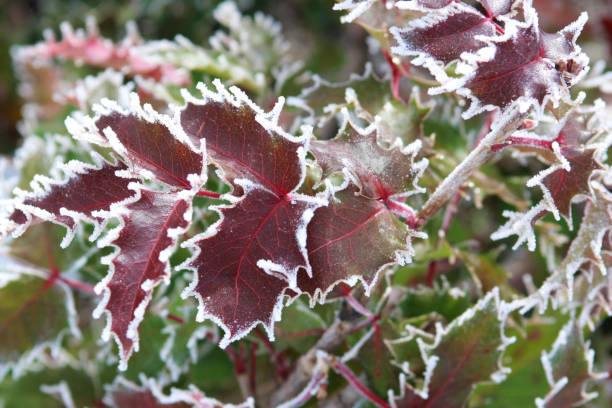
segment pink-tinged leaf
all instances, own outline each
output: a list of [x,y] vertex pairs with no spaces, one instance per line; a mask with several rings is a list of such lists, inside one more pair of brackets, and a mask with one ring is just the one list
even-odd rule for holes
[[203,155],[195,151],[176,135],[181,131],[174,129],[179,126],[172,123],[170,119],[151,110],[142,110],[138,101],[133,101],[136,112],[132,113],[125,112],[114,106],[108,106],[109,110],[96,119],[97,130],[108,139],[111,145],[117,152],[123,154],[136,168],[150,171],[156,179],[172,186],[187,189],[191,189],[190,175],[200,176],[203,170]]
[[138,351],[138,326],[143,317],[154,287],[164,279],[169,278],[170,270],[168,259],[174,248],[179,235],[188,227],[191,219],[191,199],[186,192],[172,193],[158,193],[140,189],[140,197],[135,201],[125,206],[121,211],[122,224],[98,245],[114,245],[117,251],[102,260],[109,265],[109,273],[95,288],[97,293],[104,293],[104,298],[93,313],[97,318],[104,310],[108,317],[108,323],[102,337],[108,339],[111,334],[115,337],[120,351],[120,369],[125,369],[129,358],[133,351]]
[[478,0],[486,10],[488,16],[493,17],[504,15],[508,13],[512,10],[514,4],[518,3],[517,0]]
[[[64,334],[71,333],[78,337],[79,333],[76,324],[76,316],[73,300],[69,290],[56,280],[57,275],[50,274],[49,278],[45,279],[37,276],[24,274],[6,283],[0,288],[0,380],[11,368],[15,377],[19,377],[23,368],[21,363],[34,360],[38,353],[45,351],[50,347],[57,348]],[[2,270],[5,275],[7,270]],[[2,269],[9,266],[5,265]]]
[[21,64],[25,61],[33,61],[42,59],[61,58],[101,68],[112,68],[131,76],[140,76],[164,83],[184,86],[189,84],[190,78],[188,73],[166,62],[159,62],[143,56],[138,53],[139,41],[135,32],[130,33],[130,37],[119,44],[115,44],[111,41],[100,36],[95,21],[88,21],[87,33],[83,30],[74,31],[72,27],[66,22],[61,25],[62,39],[58,42],[52,35],[45,41],[32,46],[19,48],[16,53],[16,58]]
[[359,194],[357,187],[352,186],[336,193],[328,206],[317,209],[307,229],[307,249],[312,271],[312,278],[305,273],[300,273],[298,277],[298,288],[311,296],[311,304],[318,298],[322,301],[327,293],[338,283],[343,281],[354,284],[358,279],[362,281],[368,291],[378,278],[378,272],[389,264],[406,262],[412,255],[409,244],[411,234],[407,226],[394,216],[381,201],[367,198]]
[[66,238],[61,245],[66,246],[74,233],[74,229],[78,221],[83,220],[93,221],[97,224],[101,219],[99,212],[109,211],[112,205],[127,199],[135,195],[134,191],[128,188],[129,183],[137,181],[133,178],[116,176],[117,172],[123,172],[127,170],[126,166],[120,162],[113,164],[105,161],[96,155],[97,166],[91,165],[76,161],[72,161],[60,167],[67,177],[63,180],[56,180],[40,175],[36,176],[31,184],[34,191],[26,193],[18,190],[15,205],[15,210],[9,219],[16,224],[17,233],[21,233],[33,222],[37,220],[51,221],[66,226],[69,231]]
[[250,398],[243,403],[237,405],[231,404],[224,404],[215,399],[206,397],[202,392],[192,385],[187,389],[178,389],[173,387],[168,395],[164,394],[160,385],[154,380],[142,376],[141,380],[143,384],[139,386],[121,377],[116,380],[113,385],[107,388],[103,402],[109,406],[117,408],[227,408],[254,408],[253,400]]
[[403,384],[403,394],[397,397],[392,397],[390,402],[394,408],[461,408],[465,406],[473,388],[476,384],[494,379],[502,380],[506,371],[501,365],[501,358],[505,348],[511,341],[504,336],[503,327],[506,317],[502,311],[497,287],[490,292],[473,307],[454,320],[447,328],[438,327],[434,344],[428,344],[423,341],[418,341],[426,368],[423,389],[417,390],[407,384]]
[[519,101],[523,110],[533,106],[540,108],[549,100],[556,104],[560,99],[569,97],[569,88],[587,71],[588,59],[575,42],[588,18],[584,13],[579,19],[556,34],[544,34],[538,27],[537,14],[531,6],[524,4],[525,23],[509,20],[505,26],[506,32],[503,36],[485,38],[490,45],[473,54],[465,54],[461,57],[470,65],[460,66],[457,70],[467,74],[463,79],[456,81],[448,81],[440,90],[455,90],[471,99],[471,107],[463,114],[466,118],[486,110],[492,110],[496,108],[506,108],[514,102]]
[[220,343],[222,347],[244,335],[260,321],[271,335],[273,322],[278,319],[284,293],[300,268],[309,269],[305,254],[303,233],[313,211],[320,203],[293,195],[281,198],[263,188],[249,191],[235,206],[218,208],[222,219],[216,227],[216,234],[202,239],[195,236],[192,247],[197,255],[188,265],[196,271],[196,279],[190,288],[200,301],[199,321],[209,317],[224,328],[225,336]]
[[349,122],[337,137],[331,140],[320,140],[311,142],[309,150],[313,153],[318,164],[323,168],[324,178],[335,172],[342,172],[345,168],[355,177],[361,188],[361,193],[367,197],[377,199],[381,198],[385,199],[394,194],[403,193],[415,188],[414,183],[419,173],[419,167],[413,163],[415,150],[405,150],[398,141],[389,148],[382,147],[379,143],[377,130],[359,129]]
[[577,195],[581,194],[591,196],[590,191],[589,181],[594,170],[605,168],[594,158],[595,149],[590,149],[584,150],[574,147],[563,148],[561,153],[569,163],[571,170],[560,168],[543,178],[541,182],[551,197],[557,209],[568,221],[571,220],[571,201]]
[[185,132],[192,140],[195,145],[199,145],[201,139],[205,140],[207,152],[211,161],[221,168],[227,181],[236,187],[235,179],[246,179],[258,184],[280,196],[284,196],[299,185],[304,175],[304,142],[290,140],[273,129],[265,128],[257,119],[257,113],[249,106],[237,107],[227,102],[210,101],[204,104],[190,103],[181,111],[180,122]]
[[445,7],[452,3],[456,2],[456,0],[405,0],[403,1],[398,1],[395,6],[402,9],[415,10],[424,10],[426,11],[436,9],[440,9]]
[[439,68],[433,61],[429,61],[425,58],[432,58],[436,61],[440,61],[445,65],[459,58],[463,52],[473,52],[487,45],[476,36],[493,36],[496,30],[492,21],[473,8],[461,3],[457,3],[452,6],[444,9],[442,13],[432,13],[421,19],[413,21],[406,29],[391,28],[391,31],[400,46],[393,49],[396,54],[420,57],[413,62],[418,65],[425,65],[435,76]]
[[587,393],[587,387],[595,380],[600,380],[607,377],[607,373],[592,373],[593,365],[594,351],[589,348],[589,344],[584,342],[583,332],[572,319],[560,332],[558,337],[549,353],[544,352],[542,356],[542,363],[551,389],[544,399],[536,398],[536,405],[540,408],[573,407],[580,406],[598,396],[597,392]]

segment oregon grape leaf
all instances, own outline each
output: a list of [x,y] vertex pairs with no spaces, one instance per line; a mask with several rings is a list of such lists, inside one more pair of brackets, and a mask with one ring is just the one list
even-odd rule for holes
[[[116,176],[116,172],[128,170],[126,166],[119,162],[112,164],[94,155],[99,164],[95,166],[76,161],[72,161],[60,167],[67,177],[63,180],[56,180],[40,175],[35,176],[32,183],[33,191],[27,193],[18,190],[14,213],[9,218],[18,225],[18,230],[21,234],[29,224],[38,220],[50,221],[67,226],[69,230],[67,238],[71,238],[78,220],[85,219],[98,222],[101,218],[95,213],[101,211],[108,211],[113,203],[117,203],[135,195],[134,191],[128,188],[129,183],[136,180],[133,178]],[[61,244],[66,245],[66,240]]]
[[47,347],[58,343],[62,336],[67,333],[71,333],[78,337],[79,333],[76,327],[76,314],[71,293],[50,273],[49,278],[45,279],[39,276],[22,274],[15,279],[6,282],[0,289],[0,380],[12,368],[14,378],[21,373],[21,363],[34,360],[38,354]]
[[195,151],[183,141],[178,139],[172,125],[163,122],[164,116],[138,109],[136,114],[119,111],[111,106],[110,111],[97,118],[96,123],[99,132],[111,140],[111,146],[119,153],[124,154],[137,169],[144,169],[152,173],[156,179],[172,186],[187,189],[191,189],[190,174],[198,176],[202,173],[203,165],[203,159],[202,154]]
[[104,339],[114,335],[120,350],[120,368],[125,370],[127,361],[134,350],[138,351],[138,327],[143,317],[154,287],[164,279],[169,277],[170,269],[168,259],[179,235],[188,227],[191,220],[191,199],[181,192],[177,193],[157,193],[141,189],[139,199],[127,205],[121,215],[122,223],[98,245],[112,245],[116,247],[115,252],[102,260],[109,265],[109,273],[95,288],[97,293],[104,293],[104,297],[94,312],[95,317],[106,311],[108,318],[107,327],[103,334]]
[[446,328],[438,327],[434,343],[430,344],[420,341],[419,346],[426,365],[425,383],[423,389],[417,390],[406,384],[402,395],[392,398],[392,406],[399,408],[457,408],[464,407],[474,386],[479,383],[503,376],[504,371],[500,364],[501,358],[505,348],[510,341],[503,335],[503,326],[505,318],[502,313],[498,289],[493,289],[473,307],[457,318]]
[[[325,295],[340,281],[355,282],[358,278],[364,283],[367,290],[376,281],[379,271],[385,266],[396,262],[403,263],[411,256],[409,243],[410,232],[407,226],[391,213],[381,201],[370,199],[359,194],[357,186],[353,185],[337,193],[329,205],[316,210],[313,218],[307,228],[307,249],[312,271],[312,278],[303,273],[298,276],[298,288],[309,294],[313,303],[317,298],[324,299]],[[367,254],[363,253],[365,248]]]

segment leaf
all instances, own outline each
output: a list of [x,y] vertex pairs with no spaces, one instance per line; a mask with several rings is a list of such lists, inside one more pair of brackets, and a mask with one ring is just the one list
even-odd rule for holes
[[187,134],[196,142],[205,140],[211,161],[221,169],[225,179],[235,187],[233,194],[242,194],[241,198],[231,195],[226,196],[234,205],[214,207],[221,217],[220,221],[208,231],[193,238],[187,244],[193,251],[193,258],[184,264],[195,272],[195,279],[183,296],[191,294],[199,300],[198,322],[208,317],[224,328],[225,334],[220,343],[222,348],[245,335],[260,321],[273,340],[273,322],[279,319],[283,295],[288,286],[294,286],[298,269],[310,270],[305,248],[305,231],[315,209],[327,202],[323,199],[295,193],[305,178],[305,157],[309,134],[296,138],[284,132],[278,125],[278,116],[282,107],[282,101],[267,115],[236,88],[231,89],[232,95],[216,80],[217,95],[200,86],[206,100],[197,100],[185,92],[187,106],[181,111],[180,121]]
[[[160,352],[160,356],[169,372],[173,381],[177,381],[180,375],[188,371],[189,365],[197,363],[201,356],[205,355],[208,349],[216,344],[217,336],[217,332],[216,327],[210,327],[196,322],[195,317],[195,308],[190,305],[189,308],[183,308],[184,312],[182,315],[186,316],[181,323],[171,323],[166,325],[162,332],[167,337]],[[204,344],[202,344],[204,339],[210,339]]]
[[[266,119],[263,113],[255,110],[244,101],[239,107],[229,102],[220,102],[213,99],[204,101],[188,97],[189,102],[180,113],[180,122],[184,130],[194,143],[199,146],[200,140],[205,140],[207,152],[211,161],[222,169],[224,178],[235,187],[242,188],[235,179],[246,179],[267,189],[280,197],[287,195],[300,184],[304,175],[305,138],[300,139],[294,138],[268,123],[267,126],[262,125]],[[274,109],[280,109],[280,105]]]
[[112,68],[132,76],[141,76],[165,83],[186,86],[190,81],[189,74],[168,63],[157,60],[143,58],[137,50],[140,39],[138,33],[132,28],[129,36],[121,44],[114,44],[109,40],[101,37],[95,20],[89,19],[87,28],[87,32],[80,30],[75,31],[69,23],[65,22],[61,25],[62,39],[58,42],[52,35],[43,42],[27,47],[16,48],[14,58],[18,63],[23,64],[27,61],[36,61],[40,65],[44,65],[45,60],[56,58],[67,59],[97,67],[106,68]]
[[[356,186],[352,185],[336,194],[329,206],[318,208],[307,228],[307,249],[312,271],[312,278],[302,272],[298,277],[298,288],[311,296],[311,306],[317,299],[323,301],[327,293],[338,283],[343,281],[353,285],[360,279],[363,283],[367,293],[378,279],[378,273],[386,266],[397,262],[401,264],[407,262],[412,254],[409,239],[413,233],[378,200],[369,199],[359,194]],[[360,252],[367,248],[367,256]]]
[[349,23],[353,21],[368,10],[375,2],[380,0],[343,0],[338,2],[333,6],[333,10],[349,10],[348,14],[340,18],[342,23]]
[[95,120],[95,125],[100,134],[104,135],[113,149],[127,158],[132,165],[142,174],[142,169],[151,173],[154,178],[171,186],[186,189],[190,189],[195,180],[190,180],[190,175],[200,176],[203,170],[203,155],[193,150],[187,143],[187,138],[173,121],[164,115],[158,114],[147,104],[143,110],[136,95],[133,94],[131,111],[122,110],[118,105],[105,100],[103,106],[98,106],[99,116]]
[[477,36],[493,36],[497,30],[491,20],[472,7],[462,3],[454,3],[439,13],[431,13],[421,19],[415,20],[407,27],[402,29],[392,28],[391,31],[399,45],[392,50],[397,54],[420,57],[412,62],[417,65],[423,65],[429,69],[436,78],[440,77],[439,68],[436,63],[426,58],[432,58],[436,61],[441,61],[442,65],[446,65],[452,61],[457,60],[463,52],[475,52],[486,44]]
[[457,81],[449,81],[438,90],[455,91],[471,99],[470,107],[463,115],[464,119],[486,110],[492,110],[498,107],[504,109],[516,101],[520,102],[522,111],[532,106],[539,108],[549,100],[556,104],[561,98],[569,98],[568,90],[586,71],[588,59],[575,42],[588,18],[584,12],[577,21],[555,34],[544,33],[538,27],[537,13],[529,4],[524,3],[525,23],[514,20],[506,20],[505,35],[494,37],[480,37],[490,45],[474,53],[461,56],[465,63],[456,69],[465,75]]
[[243,403],[238,405],[230,404],[224,404],[214,399],[206,397],[203,393],[194,386],[190,386],[188,390],[172,388],[169,395],[165,395],[162,391],[160,386],[152,379],[147,378],[144,376],[140,378],[143,385],[139,386],[131,382],[120,377],[116,380],[112,386],[107,388],[106,395],[104,399],[104,403],[117,408],[130,408],[134,407],[153,408],[186,408],[190,407],[197,408],[254,408],[254,403],[251,397]]
[[97,165],[91,165],[73,160],[59,167],[65,175],[65,179],[53,179],[40,175],[35,176],[31,185],[34,191],[27,193],[17,189],[16,209],[9,219],[17,224],[15,234],[21,235],[25,229],[38,220],[51,221],[68,227],[68,232],[62,243],[63,247],[67,246],[74,234],[77,223],[82,220],[93,221],[98,229],[102,220],[100,212],[108,212],[113,204],[118,203],[135,195],[134,191],[128,188],[128,184],[137,180],[133,178],[117,176],[117,172],[128,170],[126,166],[119,162],[112,164],[103,160],[99,155],[93,155]]
[[328,177],[331,173],[342,172],[345,168],[356,178],[361,189],[360,193],[368,198],[379,199],[385,199],[394,194],[406,192],[415,186],[416,179],[419,174],[418,166],[414,166],[414,146],[404,148],[398,139],[389,149],[380,145],[379,130],[374,125],[362,130],[347,120],[345,126],[333,140],[318,140],[311,142],[310,150],[314,155],[317,162],[323,169],[323,177]]
[[[35,408],[60,408],[83,407],[95,407],[100,401],[99,393],[90,374],[85,370],[68,365],[60,367],[40,367],[36,370],[29,371],[17,379],[5,378],[0,384],[0,404],[4,407]],[[64,396],[60,396],[53,390],[58,388],[64,392]],[[71,401],[73,406],[65,404]]]
[[503,331],[505,312],[500,302],[498,289],[493,289],[473,307],[469,309],[446,328],[438,326],[434,344],[427,344],[420,339],[419,346],[426,365],[425,383],[422,390],[417,390],[406,384],[402,395],[392,398],[392,406],[416,408],[423,407],[431,408],[442,407],[451,408],[464,407],[475,384],[485,381],[503,379],[506,370],[500,365],[504,349],[512,341],[504,336]]
[[0,380],[4,377],[9,370],[13,371],[13,378],[20,376],[30,363],[36,360],[41,353],[49,349],[56,352],[63,336],[68,333],[78,338],[80,334],[76,325],[74,303],[71,293],[63,284],[57,281],[57,275],[50,274],[48,279],[33,275],[20,274],[0,287]]
[[103,333],[103,338],[107,340],[112,334],[117,342],[120,356],[120,369],[125,371],[129,357],[133,351],[137,351],[139,346],[138,326],[143,317],[154,287],[164,279],[168,279],[170,275],[170,266],[168,260],[180,235],[190,225],[192,208],[190,195],[182,193],[157,193],[141,189],[138,199],[126,205],[121,215],[121,225],[112,231],[103,241],[99,242],[99,246],[112,245],[116,247],[115,252],[102,260],[109,265],[108,275],[95,286],[96,294],[104,293],[104,297],[94,312],[94,317],[98,317],[105,311],[108,319],[107,326]]
[[197,255],[188,265],[198,274],[191,288],[201,302],[201,308],[197,318],[200,322],[207,316],[225,329],[225,336],[220,343],[222,347],[241,337],[261,321],[272,338],[271,328],[280,311],[283,295],[299,268],[309,269],[302,239],[306,224],[319,204],[299,199],[281,198],[262,188],[251,191],[232,207],[217,207],[222,219],[214,228],[214,235],[206,238],[210,233],[195,238],[190,245]]
[[409,288],[404,295],[399,305],[404,317],[414,317],[434,312],[439,314],[449,322],[453,320],[465,311],[470,305],[470,300],[467,295],[457,288],[451,288],[447,281],[443,279],[441,288],[436,288],[420,287],[417,289]]
[[558,337],[549,353],[543,352],[542,357],[542,363],[551,389],[544,399],[536,397],[536,404],[539,408],[572,407],[581,405],[597,397],[597,393],[587,393],[586,389],[590,381],[606,378],[608,373],[596,374],[592,372],[594,352],[584,340],[582,331],[573,319],[559,332]]
[[589,185],[589,181],[594,170],[605,168],[594,158],[595,149],[588,149],[584,150],[572,147],[563,148],[561,152],[569,164],[570,172],[562,167],[549,174],[542,179],[541,183],[550,195],[555,206],[561,215],[569,222],[571,222],[571,202],[574,197],[579,194],[591,196],[591,189]]

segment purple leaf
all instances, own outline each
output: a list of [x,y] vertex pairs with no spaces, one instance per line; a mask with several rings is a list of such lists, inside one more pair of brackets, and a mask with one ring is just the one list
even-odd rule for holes
[[355,185],[336,193],[330,205],[317,209],[307,229],[307,247],[312,273],[312,278],[301,272],[298,277],[298,287],[311,296],[312,303],[318,298],[323,300],[328,292],[339,282],[361,280],[368,290],[376,280],[379,272],[386,265],[398,262],[402,263],[411,256],[408,244],[410,233],[407,227],[392,214],[381,201],[367,198],[359,194]]
[[296,185],[300,184],[303,176],[303,167],[304,147],[302,142],[293,141],[273,130],[264,128],[256,119],[257,113],[248,106],[235,107],[229,103],[211,101],[205,104],[188,103],[181,112],[180,121],[183,128],[194,144],[199,145],[201,139],[205,140],[207,152],[211,161],[221,168],[227,181],[235,187],[237,178],[244,178],[272,191],[279,196],[283,196],[295,189]]
[[579,19],[556,34],[543,33],[538,27],[537,15],[534,9],[525,5],[525,23],[519,23],[514,20],[508,20],[505,35],[498,37],[490,37],[486,39],[489,46],[476,53],[461,57],[472,66],[459,67],[459,71],[468,72],[462,80],[448,82],[440,89],[453,90],[470,98],[472,102],[468,111],[463,114],[466,118],[483,111],[498,108],[506,108],[515,101],[520,101],[524,110],[530,106],[541,107],[549,100],[556,102],[569,96],[568,88],[585,72],[589,60],[576,43],[577,38],[586,22],[586,14],[581,15]]
[[437,61],[441,61],[445,65],[459,58],[463,52],[473,52],[484,46],[484,42],[476,37],[480,35],[491,36],[495,34],[495,26],[490,19],[484,16],[474,8],[461,3],[456,3],[439,13],[432,13],[422,19],[416,20],[404,29],[392,28],[392,32],[400,46],[393,49],[395,53],[401,55],[418,56],[422,57],[414,61],[417,65],[424,65],[431,70],[434,75],[437,73],[433,63],[422,58],[432,58]]
[[[203,172],[203,158],[201,153],[196,152],[183,141],[178,139],[172,125],[163,121],[163,116],[148,112],[150,117],[145,117],[145,111],[137,110],[138,114],[123,112],[117,109],[111,109],[108,113],[101,115],[96,121],[97,130],[107,138],[117,139],[118,143],[111,139],[111,146],[126,157],[136,168],[148,170],[158,180],[175,187],[186,189],[191,189],[191,183],[188,176],[192,174],[198,176]],[[106,133],[109,129],[113,132]]]
[[191,218],[191,200],[182,193],[158,193],[140,189],[140,197],[135,201],[125,206],[121,215],[122,225],[115,230],[99,245],[112,245],[116,247],[116,251],[104,260],[109,266],[109,273],[96,287],[96,293],[104,293],[104,298],[93,313],[97,318],[104,310],[108,318],[108,325],[102,337],[107,338],[112,334],[115,338],[120,350],[120,368],[125,369],[127,361],[134,350],[138,351],[138,326],[143,317],[154,287],[164,279],[169,278],[170,270],[168,259],[175,246],[178,237],[189,225]]
[[36,219],[50,221],[66,226],[69,230],[67,237],[62,243],[63,246],[67,245],[73,233],[77,221],[84,219],[97,222],[102,219],[95,212],[108,211],[112,205],[135,195],[134,191],[128,188],[128,184],[137,180],[133,178],[116,176],[117,171],[126,171],[127,167],[121,163],[111,164],[95,156],[100,165],[95,166],[75,161],[71,161],[62,167],[67,177],[63,180],[55,180],[42,176],[35,176],[33,185],[35,191],[27,193],[18,192],[18,198],[15,211],[9,218],[18,225],[21,233],[32,222]]
[[367,197],[377,199],[381,198],[385,199],[394,194],[402,193],[414,188],[414,183],[418,172],[413,162],[414,152],[402,151],[402,145],[395,144],[388,148],[382,147],[379,143],[377,130],[365,131],[357,129],[349,122],[346,127],[336,138],[329,140],[311,141],[310,151],[314,154],[317,163],[323,168],[325,178],[332,173],[347,169],[359,182],[361,189],[361,193]]

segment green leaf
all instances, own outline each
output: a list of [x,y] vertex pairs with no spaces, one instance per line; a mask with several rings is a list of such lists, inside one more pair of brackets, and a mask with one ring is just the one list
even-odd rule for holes
[[582,330],[578,326],[573,318],[561,331],[550,352],[542,354],[542,364],[546,373],[546,377],[551,389],[545,397],[536,399],[537,408],[575,407],[583,404],[597,397],[598,393],[587,393],[587,387],[591,381],[606,378],[608,373],[592,373],[594,351],[589,348],[589,343],[584,341]]
[[18,377],[21,373],[47,349],[57,352],[63,335],[70,333],[76,337],[80,336],[76,323],[75,316],[74,301],[68,288],[51,276],[47,279],[37,276],[24,274],[20,275],[14,274],[15,279],[4,283],[0,290],[0,379],[12,368],[14,378]]
[[478,383],[491,380],[502,381],[508,369],[501,366],[501,357],[506,347],[512,340],[503,336],[504,324],[508,312],[507,306],[500,302],[498,289],[493,289],[473,307],[457,318],[445,329],[438,324],[436,338],[432,344],[425,343],[422,339],[417,340],[426,366],[423,388],[418,390],[405,383],[402,395],[393,398],[393,403],[398,407],[459,408],[465,405],[474,386]]

